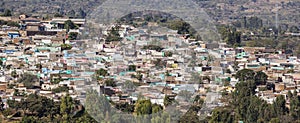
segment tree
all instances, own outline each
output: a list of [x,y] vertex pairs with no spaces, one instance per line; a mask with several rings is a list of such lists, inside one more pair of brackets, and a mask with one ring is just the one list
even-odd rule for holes
[[268,76],[263,72],[261,71],[257,72],[256,72],[254,79],[255,78],[256,85],[265,85],[267,81]]
[[262,19],[261,19],[257,17],[250,17],[247,21],[247,27],[250,28],[258,29],[262,27],[263,25]]
[[173,53],[169,51],[165,52],[165,57],[172,57]]
[[106,70],[102,68],[100,68],[100,69],[96,71],[96,75],[100,76],[104,76],[104,77],[108,75],[108,74],[107,70]]
[[54,17],[63,17],[63,15],[58,13],[56,13],[55,12]]
[[134,112],[134,105],[133,104],[129,104],[128,102],[124,103],[117,103],[116,102],[115,107],[123,112],[132,113]]
[[7,9],[5,9],[4,12],[3,16],[7,16],[5,17],[9,16],[12,16],[12,14],[11,10]]
[[226,108],[217,108],[213,110],[212,115],[210,122],[211,122],[215,123],[213,122],[229,123],[234,121],[233,118],[233,116],[231,114],[231,110]]
[[68,20],[64,22],[64,27],[67,31],[68,33],[70,29],[78,29],[78,26],[71,21],[72,20]]
[[252,70],[248,69],[244,69],[239,71],[238,71],[235,76],[235,77],[239,79],[239,81],[252,80],[254,80],[255,72]]
[[66,86],[62,86],[54,89],[52,89],[52,92],[56,93],[67,92],[69,91],[69,87]]
[[4,104],[1,97],[0,98],[0,111],[3,111],[4,109]]
[[163,110],[163,107],[160,105],[156,104],[152,104],[152,113],[151,111],[152,114],[157,113]]
[[128,68],[129,71],[136,71],[136,66],[134,65],[129,65]]
[[61,99],[60,112],[62,115],[63,120],[66,122],[70,122],[71,115],[70,117],[70,115],[72,111],[74,104],[72,100],[74,100],[68,95],[65,96]]
[[11,72],[11,76],[14,78],[16,78],[18,75],[16,71],[17,70],[14,70]]
[[194,31],[191,26],[187,23],[181,20],[175,20],[173,21],[169,21],[167,27],[168,25],[168,28],[175,30],[177,30],[177,33],[180,34],[193,34],[194,32]]
[[144,45],[142,49],[155,50],[159,52],[160,52],[165,48],[160,47],[162,46],[154,45],[146,45],[145,47]]
[[246,117],[248,122],[256,122],[258,120],[260,112],[259,113],[260,109],[259,110],[260,106],[258,106],[264,102],[262,100],[255,96],[251,96],[250,99],[251,97],[250,102],[250,106],[249,104],[246,114],[247,112],[247,117]]
[[119,30],[120,26],[114,26],[116,27],[112,27],[108,34],[107,39],[106,37],[106,41],[110,42],[113,41],[119,41],[123,38],[120,37]]
[[107,86],[116,87],[117,86],[115,81],[112,79],[109,79],[105,80],[106,87]]
[[29,73],[24,73],[23,75],[22,73],[20,80],[19,78],[17,82],[19,83],[23,83],[26,88],[30,89],[34,88],[36,82],[39,82],[39,80],[37,76]]
[[237,31],[236,30],[235,28],[222,25],[223,26],[219,26],[218,28],[218,32],[219,31],[221,35],[223,40],[228,44],[232,46],[236,45],[240,45],[241,41],[241,32]]
[[0,66],[3,66],[3,62],[1,58],[0,61]]
[[[52,114],[55,108],[55,104],[53,100],[46,98],[48,97],[39,96],[35,94],[30,94],[27,99],[24,100],[20,103],[23,110],[26,112],[27,108],[31,113],[37,113],[35,114],[39,117],[50,116],[50,117],[54,114]],[[56,108],[56,113],[58,113],[58,108]]]
[[288,110],[286,106],[285,107],[286,101],[283,95],[279,95],[281,96],[276,97],[276,99],[273,105],[275,109],[277,116],[285,115],[286,114]]
[[294,94],[289,96],[290,100],[290,114],[295,120],[300,118],[300,97],[298,96],[296,91],[294,91]]
[[172,104],[175,100],[176,99],[172,96],[170,96],[166,95],[164,98],[164,102],[163,102],[165,107],[170,106],[168,105],[172,105]]
[[24,116],[21,121],[21,123],[37,123],[37,119],[36,119],[32,116]]
[[198,113],[193,111],[190,111],[186,112],[181,118],[180,116],[180,120],[177,122],[182,123],[199,123],[200,122],[199,117],[197,114]]
[[100,94],[95,90],[88,90],[87,93],[85,104],[85,108],[88,113],[96,119],[94,120],[100,121],[104,121],[105,119],[109,119],[108,115],[109,116],[113,116],[111,115],[115,114],[111,107],[111,106],[108,100],[104,95]]
[[76,32],[70,32],[68,36],[68,40],[73,40],[77,39],[78,33]]
[[63,51],[64,50],[68,50],[72,49],[72,45],[68,44],[61,44],[61,50]]
[[150,101],[151,100],[146,100],[140,99],[140,101],[139,99],[135,105],[135,113],[138,115],[147,115],[152,113],[152,105]]

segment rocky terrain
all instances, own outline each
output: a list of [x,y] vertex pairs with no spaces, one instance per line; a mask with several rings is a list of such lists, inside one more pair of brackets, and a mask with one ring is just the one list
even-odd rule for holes
[[[207,13],[216,21],[222,23],[227,23],[245,17],[253,16],[257,16],[263,19],[265,24],[270,25],[275,25],[276,12],[278,12],[278,16],[279,24],[287,24],[298,25],[300,18],[299,14],[300,8],[300,0],[241,0],[237,1],[233,0],[194,0],[198,4],[200,8],[204,8]],[[79,17],[84,17],[90,13],[92,13],[96,8],[106,1],[104,0],[45,0],[0,0],[0,12],[4,12],[5,9],[9,9],[12,10],[14,15],[17,15],[23,13],[29,13],[42,16],[52,15],[56,13],[61,14],[66,16]]]

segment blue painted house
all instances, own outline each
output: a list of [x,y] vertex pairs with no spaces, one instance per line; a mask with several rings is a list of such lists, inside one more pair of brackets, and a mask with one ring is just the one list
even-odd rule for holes
[[20,37],[20,36],[19,32],[8,32],[8,36],[12,39],[19,37]]

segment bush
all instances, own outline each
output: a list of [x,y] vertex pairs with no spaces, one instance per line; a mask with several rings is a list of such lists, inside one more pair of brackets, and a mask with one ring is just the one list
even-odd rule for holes
[[20,79],[18,79],[18,83],[24,83],[24,86],[29,89],[35,88],[34,87],[35,82],[39,81],[38,77],[35,75],[28,73],[24,73],[23,76],[22,74]]
[[70,32],[68,36],[68,40],[75,40],[77,38],[78,34],[77,32]]
[[5,109],[2,113],[5,117],[9,117],[8,116],[13,114],[15,112],[10,108]]
[[72,49],[72,46],[69,44],[62,44],[61,46],[61,50],[68,50]]
[[164,48],[161,47],[156,45],[149,45],[145,46],[141,49],[144,49],[155,50],[159,52],[163,50]]
[[56,93],[67,92],[68,92],[69,88],[66,86],[62,86],[54,89],[52,89],[52,92]]
[[105,80],[106,87],[107,86],[116,87],[117,86],[115,81],[112,79],[107,79],[109,80]]

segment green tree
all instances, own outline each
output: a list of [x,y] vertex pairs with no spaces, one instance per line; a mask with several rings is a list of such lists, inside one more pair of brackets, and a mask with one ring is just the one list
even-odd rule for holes
[[254,76],[256,84],[259,85],[265,85],[267,81],[268,76],[263,72],[262,71],[256,72],[255,77]]
[[272,118],[269,123],[280,123],[280,119],[278,118]]
[[4,104],[1,97],[0,98],[0,111],[3,111],[4,109]]
[[86,92],[88,93],[87,94],[85,104],[86,111],[94,118],[95,118],[95,120],[99,121],[99,122],[104,120],[109,121],[109,116],[111,116],[116,113],[112,110],[112,109],[110,104],[108,100],[104,95],[100,94],[95,90],[90,90]]
[[39,84],[39,80],[37,76],[29,73],[24,73],[23,75],[22,73],[20,80],[19,78],[17,82],[19,83],[23,83],[26,88],[30,89],[34,88],[36,82],[37,83],[38,82]]
[[66,86],[62,86],[54,89],[52,89],[52,92],[56,93],[67,92],[69,91],[69,87]]
[[152,114],[157,113],[163,110],[163,107],[160,105],[156,104],[152,104],[152,113],[151,111]]
[[286,105],[286,101],[283,95],[279,95],[281,96],[277,96],[275,101],[273,105],[275,109],[277,116],[285,115],[288,111],[287,107],[284,105]]
[[5,17],[9,16],[12,16],[12,14],[11,10],[7,9],[5,9],[4,12],[3,16],[7,16]]
[[199,123],[200,122],[199,117],[197,114],[198,113],[193,111],[189,111],[186,113],[181,117],[180,118],[178,122],[181,123]]
[[58,13],[56,13],[55,12],[54,17],[63,17],[63,15]]
[[195,32],[189,24],[181,20],[172,20],[174,21],[169,21],[167,25],[167,27],[171,28],[169,29],[177,30],[177,33],[180,34],[194,34]]
[[68,33],[70,29],[78,29],[78,26],[71,21],[72,20],[68,20],[64,22],[64,27],[67,31]]
[[226,108],[217,108],[213,110],[211,119],[210,120],[211,123],[218,123],[216,122],[221,123],[230,123],[234,121],[233,119],[234,119],[231,112],[232,112],[230,109]]
[[300,118],[300,97],[298,96],[296,91],[293,91],[296,93],[293,95],[289,96],[290,100],[290,114],[295,120]]
[[250,17],[247,21],[247,27],[250,28],[258,29],[262,27],[263,27],[263,23],[262,19],[261,19],[257,17]]
[[107,86],[116,87],[117,86],[115,81],[112,79],[109,79],[105,80],[106,87]]
[[3,62],[1,58],[0,60],[0,66],[2,67],[3,66]]
[[69,122],[72,120],[70,119],[71,117],[70,115],[72,111],[74,105],[72,97],[68,96],[70,95],[65,95],[67,96],[62,97],[60,107],[60,112],[62,115],[63,121],[65,122]]
[[138,115],[147,115],[152,113],[152,105],[150,101],[151,100],[145,100],[141,99],[137,101],[135,105],[135,113]]
[[113,41],[119,41],[123,38],[120,37],[119,30],[120,26],[115,26],[117,27],[112,27],[108,34],[107,38],[106,36],[106,41],[110,42]]
[[129,71],[136,71],[136,65],[129,65],[128,68]]
[[168,105],[173,105],[171,104],[175,101],[175,97],[166,95],[164,98],[164,102],[163,102],[165,107],[170,106]]
[[235,77],[239,79],[239,81],[254,80],[255,76],[254,78],[255,75],[255,72],[252,70],[248,69],[244,69],[239,71],[238,71],[235,76]]
[[100,68],[100,69],[96,71],[96,75],[100,76],[104,76],[104,77],[108,75],[108,74],[107,70],[106,70],[102,68]]
[[255,96],[251,96],[250,99],[250,105],[248,106],[247,113],[247,117],[246,117],[248,122],[256,122],[258,120],[260,112],[260,106],[258,106],[264,102],[262,100]]
[[241,41],[241,32],[238,31],[237,32],[235,28],[227,26],[222,25],[218,27],[218,30],[221,35],[223,40],[228,44],[232,46],[236,45],[240,45]]
[[61,44],[61,50],[63,51],[64,50],[68,50],[72,49],[72,45],[68,44]]
[[133,104],[129,104],[128,102],[124,103],[117,103],[116,102],[115,107],[123,112],[132,113],[134,112],[134,105]]
[[16,71],[17,70],[14,70],[11,72],[11,76],[14,78],[16,78],[18,75]]
[[68,36],[68,40],[73,40],[77,39],[78,33],[76,32],[70,32]]
[[37,123],[37,119],[36,119],[32,116],[25,116],[23,117],[22,118],[21,123]]

